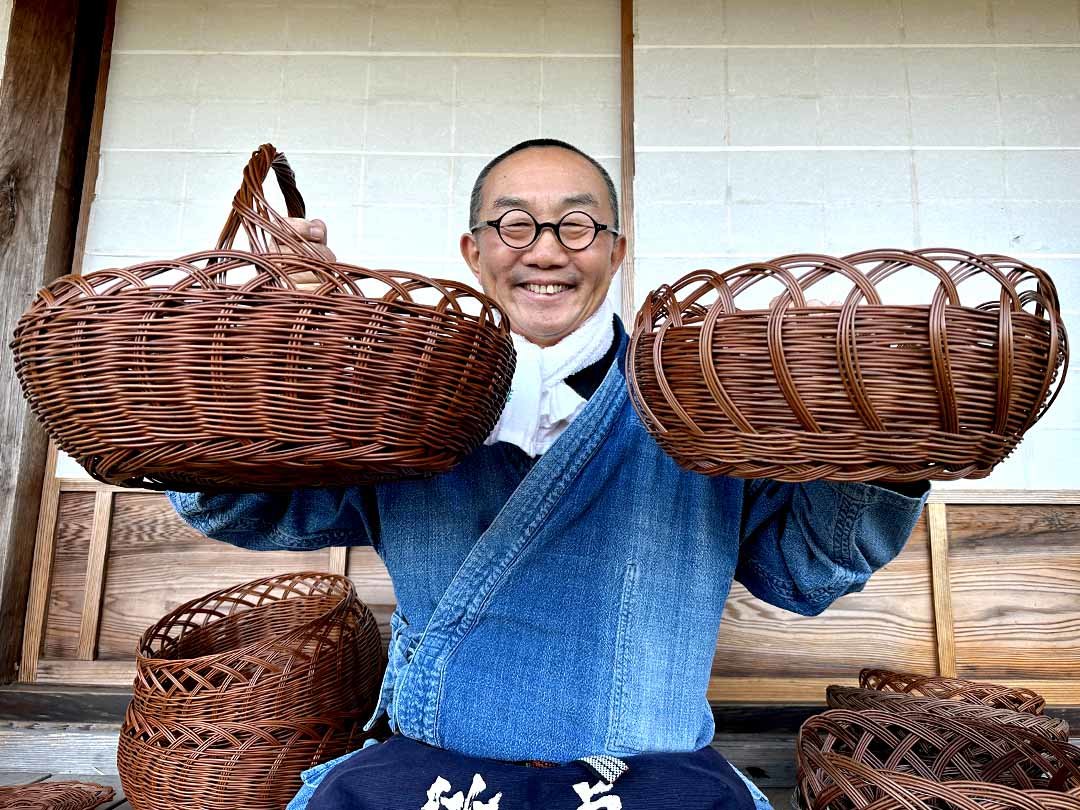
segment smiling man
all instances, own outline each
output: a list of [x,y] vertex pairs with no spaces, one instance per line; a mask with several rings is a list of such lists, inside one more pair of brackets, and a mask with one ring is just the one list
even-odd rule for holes
[[[386,676],[372,723],[386,714],[395,736],[309,772],[292,810],[365,810],[369,808],[603,810],[664,807],[748,809],[768,805],[710,745],[715,727],[706,694],[725,599],[735,579],[764,601],[797,613],[816,614],[863,583],[901,550],[921,510],[927,486],[901,492],[871,485],[708,478],[682,470],[651,439],[629,403],[623,366],[627,337],[606,296],[627,248],[619,230],[614,186],[600,164],[566,143],[546,140],[521,143],[493,160],[477,178],[462,254],[484,289],[508,313],[518,355],[510,399],[491,438],[453,470],[431,478],[360,487],[242,495],[169,494],[180,515],[209,536],[252,549],[310,549],[336,545],[373,545],[388,568],[397,595]],[[325,239],[317,225],[297,223],[310,238]]]

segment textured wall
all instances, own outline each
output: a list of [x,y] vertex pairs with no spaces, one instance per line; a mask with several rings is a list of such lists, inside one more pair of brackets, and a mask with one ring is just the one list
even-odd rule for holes
[[[1054,274],[1075,332],[1080,324],[1080,6],[1075,0],[943,0],[779,0],[764,6],[752,0],[639,0],[636,5],[637,296],[698,266],[720,269],[793,251],[847,252],[877,246],[955,246],[1022,257]],[[1053,411],[1028,436],[1015,457],[984,482],[957,484],[1045,489],[1080,487],[1080,468],[1072,460],[1080,444],[1080,381],[1075,374]]]

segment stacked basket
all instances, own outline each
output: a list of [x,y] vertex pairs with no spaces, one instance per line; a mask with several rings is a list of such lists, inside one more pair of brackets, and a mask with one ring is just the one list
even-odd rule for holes
[[797,745],[798,803],[805,810],[851,810],[873,806],[874,810],[1080,810],[1080,748],[1069,744],[1067,724],[1042,715],[1043,698],[1029,690],[961,680],[894,673],[881,670],[863,670],[858,689],[833,686],[827,691],[831,710],[808,719],[801,727]]
[[145,632],[139,643],[133,698],[124,719],[118,752],[118,766],[125,792],[135,810],[172,810],[176,808],[284,808],[300,787],[300,772],[362,745],[363,725],[375,707],[385,663],[376,622],[345,577],[322,573],[299,573],[266,578],[216,592],[178,607]]

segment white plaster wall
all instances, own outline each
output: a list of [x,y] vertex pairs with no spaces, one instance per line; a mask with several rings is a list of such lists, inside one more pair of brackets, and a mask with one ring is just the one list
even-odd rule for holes
[[[870,247],[954,246],[1015,256],[1049,270],[1063,295],[1066,321],[1080,335],[1080,4],[1073,0],[778,0],[764,4],[749,0],[638,0],[636,19],[636,297],[699,266],[720,269],[793,251],[842,253]],[[1053,410],[1027,436],[1017,453],[984,481],[956,483],[957,487],[1080,488],[1080,374],[1074,373]]]
[[12,0],[0,0],[0,84],[2,84],[3,69],[5,60],[8,37],[9,26],[12,9]]
[[[617,0],[553,0],[526,4],[504,0],[446,0],[367,2],[224,2],[121,0],[118,9],[96,197],[92,208],[84,272],[211,247],[225,219],[248,156],[261,142],[270,141],[288,155],[311,215],[327,221],[330,244],[341,260],[368,266],[401,268],[436,276],[473,281],[458,252],[458,237],[467,228],[468,198],[475,176],[490,157],[519,140],[540,136],[566,139],[593,153],[619,178],[619,9]],[[79,468],[64,459],[59,474],[76,474]]]

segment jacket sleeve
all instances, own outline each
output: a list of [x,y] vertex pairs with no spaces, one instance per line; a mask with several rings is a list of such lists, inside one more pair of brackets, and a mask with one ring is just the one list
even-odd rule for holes
[[871,484],[851,484],[822,481],[794,484],[761,479],[745,481],[739,560],[735,576],[753,595],[778,607],[804,615],[817,615],[841,596],[862,589],[872,573],[893,559],[903,548],[921,512],[930,488],[928,482],[898,491]]
[[168,492],[167,496],[181,518],[195,529],[214,539],[252,550],[312,550],[331,546],[378,545],[379,523],[373,487],[299,489],[282,493],[220,494]]

